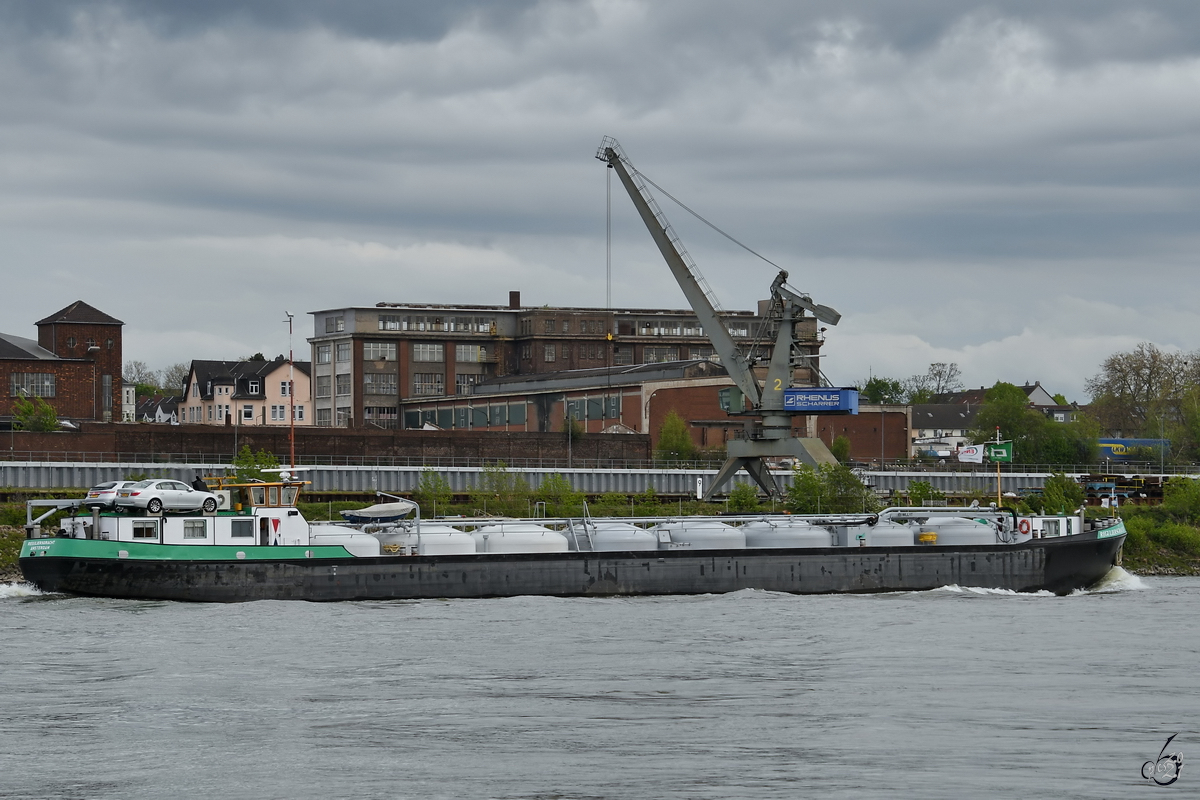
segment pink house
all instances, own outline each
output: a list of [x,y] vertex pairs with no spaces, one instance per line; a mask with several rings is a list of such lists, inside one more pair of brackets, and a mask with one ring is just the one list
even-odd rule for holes
[[312,424],[312,408],[310,387],[310,363],[296,361],[293,365],[294,397],[289,382],[289,364],[282,355],[273,360],[223,361],[194,360],[178,408],[180,424],[239,425],[267,425],[288,426],[291,421],[289,410],[294,407],[296,426]]

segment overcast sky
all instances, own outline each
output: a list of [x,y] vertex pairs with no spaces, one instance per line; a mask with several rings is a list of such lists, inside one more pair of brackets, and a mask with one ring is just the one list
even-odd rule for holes
[[[79,298],[126,322],[125,356],[155,365],[287,351],[285,310],[297,314],[297,351],[306,353],[314,310],[382,301],[504,304],[514,288],[528,305],[605,305],[605,169],[593,156],[603,134],[618,137],[635,166],[716,224],[791,272],[791,284],[845,315],[828,336],[824,369],[834,383],[922,372],[931,361],[957,361],[968,385],[1037,380],[1077,401],[1103,357],[1146,340],[1168,348],[1197,349],[1200,282],[1196,278],[1200,166],[1200,6],[1190,2],[882,0],[823,2],[443,2],[276,0],[57,2],[0,0],[0,230],[3,264],[0,331],[33,337],[33,321]],[[612,299],[621,307],[685,307],[685,302],[619,184],[613,181]],[[741,252],[664,200],[663,206],[726,309],[749,308],[767,294],[775,269]]]

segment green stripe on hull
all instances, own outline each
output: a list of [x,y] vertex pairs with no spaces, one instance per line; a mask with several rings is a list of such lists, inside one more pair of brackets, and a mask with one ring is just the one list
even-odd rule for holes
[[20,555],[22,559],[34,557],[54,557],[159,561],[272,561],[312,559],[340,559],[353,557],[342,545],[305,546],[213,545],[168,545],[153,543],[61,538],[25,540]]

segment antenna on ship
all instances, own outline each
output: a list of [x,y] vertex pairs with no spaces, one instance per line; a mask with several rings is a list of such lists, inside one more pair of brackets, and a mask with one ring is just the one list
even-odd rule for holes
[[293,314],[285,311],[289,332],[289,353],[288,357],[289,373],[288,389],[289,403],[289,466],[293,468],[296,466],[295,455],[295,448],[294,377],[293,338]]

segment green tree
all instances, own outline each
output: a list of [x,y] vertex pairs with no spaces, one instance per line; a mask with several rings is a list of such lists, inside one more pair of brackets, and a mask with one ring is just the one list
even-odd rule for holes
[[1074,479],[1060,472],[1055,472],[1044,483],[1041,500],[1042,512],[1048,514],[1069,513],[1083,505],[1085,498],[1084,490]]
[[908,487],[908,493],[911,504],[915,506],[927,506],[933,501],[945,499],[944,493],[938,490],[930,483],[926,481],[912,481]]
[[487,513],[513,516],[526,515],[529,510],[530,489],[526,481],[518,475],[510,472],[506,462],[500,461],[485,466],[479,474],[475,488],[471,492],[471,500],[476,509]]
[[729,493],[728,510],[735,513],[749,513],[758,509],[759,505],[757,486],[749,483],[737,483]]
[[12,427],[17,430],[34,431],[53,431],[59,429],[59,422],[54,408],[41,397],[34,397],[20,396],[13,403]]
[[237,479],[241,482],[253,480],[264,481],[278,481],[278,474],[263,472],[267,469],[275,469],[279,467],[279,463],[275,455],[261,448],[257,453],[252,452],[248,445],[244,445],[232,461]]
[[998,427],[1002,439],[1011,439],[1014,444],[1014,461],[1018,463],[1046,463],[1061,464],[1090,463],[1095,459],[1099,429],[1094,420],[1082,415],[1070,423],[1054,422],[1029,405],[1029,401],[1023,390],[1010,383],[998,382],[985,394],[985,400],[978,413],[972,435],[977,442],[993,440]]
[[421,477],[417,488],[414,494],[414,499],[430,517],[444,514],[452,499],[452,489],[448,481],[437,471],[430,469],[421,471]]
[[1161,511],[1174,521],[1181,523],[1193,525],[1200,523],[1200,480],[1186,477],[1177,477],[1170,480],[1164,488],[1164,496]]
[[534,495],[535,499],[546,503],[548,515],[556,517],[571,516],[581,512],[584,499],[584,493],[575,491],[569,480],[562,475],[555,472],[544,477]]
[[822,464],[817,469],[804,464],[796,468],[792,484],[786,492],[785,506],[794,513],[808,514],[819,513],[859,513],[876,511],[880,507],[873,491],[863,483],[850,469],[840,464]]
[[831,453],[840,463],[846,463],[849,459],[851,444],[850,439],[843,435],[839,435],[834,439],[829,448]]
[[695,459],[697,449],[688,430],[686,422],[673,408],[666,416],[659,430],[656,452],[656,458],[663,461],[683,461]]
[[906,401],[906,392],[901,381],[880,376],[873,376],[855,387],[859,390],[861,402],[873,404],[900,404]]

